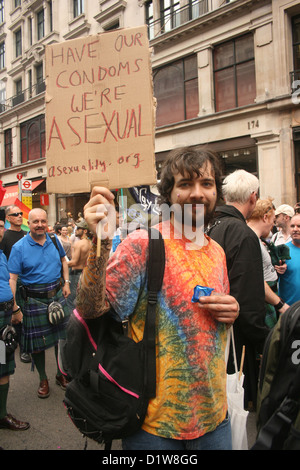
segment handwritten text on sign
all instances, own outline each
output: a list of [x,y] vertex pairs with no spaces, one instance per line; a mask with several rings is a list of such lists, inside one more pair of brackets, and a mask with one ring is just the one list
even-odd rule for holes
[[89,191],[91,183],[103,181],[103,172],[110,187],[129,187],[138,184],[154,184],[156,180],[154,160],[153,136],[154,130],[152,86],[148,44],[146,28],[127,29],[58,44],[49,48],[46,58],[47,66],[46,124],[47,144],[48,192],[61,192],[61,176],[68,187],[65,192],[72,192],[75,188],[84,191]]

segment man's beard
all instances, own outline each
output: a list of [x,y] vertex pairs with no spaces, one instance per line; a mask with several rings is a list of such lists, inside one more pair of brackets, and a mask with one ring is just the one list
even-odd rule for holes
[[175,223],[182,225],[189,230],[196,230],[200,229],[204,231],[208,224],[214,216],[215,205],[212,207],[208,205],[202,204],[198,204],[194,207],[192,207],[196,205],[189,204],[179,205],[181,204],[176,204],[172,206],[174,209],[173,213]]
[[300,238],[293,238],[292,236],[292,241],[294,244],[295,245],[299,247],[300,247]]
[[207,227],[209,223],[214,217],[215,211],[215,207],[217,206],[215,206],[211,209],[207,208],[207,209],[205,213],[204,220],[204,224],[205,228]]
[[33,239],[37,241],[43,239],[45,237],[45,233],[47,232],[44,231],[42,232],[37,233],[35,232],[31,232],[31,235]]

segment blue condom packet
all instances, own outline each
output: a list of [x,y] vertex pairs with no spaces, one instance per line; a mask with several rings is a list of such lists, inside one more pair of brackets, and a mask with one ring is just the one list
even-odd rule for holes
[[213,290],[214,290],[213,288],[197,285],[194,289],[194,294],[192,298],[192,302],[194,303],[199,302],[199,297],[206,296],[210,296]]

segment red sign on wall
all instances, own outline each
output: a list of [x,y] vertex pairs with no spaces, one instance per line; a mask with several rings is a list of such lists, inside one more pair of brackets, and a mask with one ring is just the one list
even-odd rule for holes
[[48,206],[49,204],[49,195],[47,194],[41,194],[40,197],[40,202],[41,206]]

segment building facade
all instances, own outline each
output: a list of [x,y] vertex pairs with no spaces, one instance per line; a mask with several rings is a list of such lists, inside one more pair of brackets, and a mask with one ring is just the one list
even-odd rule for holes
[[53,195],[41,200],[40,195],[47,193],[46,149],[45,140],[45,45],[119,28],[132,27],[147,24],[152,56],[154,92],[157,102],[155,148],[158,173],[165,156],[173,148],[186,145],[207,147],[217,152],[225,175],[237,168],[243,168],[257,175],[261,184],[260,193],[262,197],[273,196],[275,205],[286,203],[293,205],[300,197],[300,0],[291,0],[108,0],[0,0],[0,179],[7,191],[3,205],[16,196],[17,174],[33,182],[33,207],[40,206],[43,200],[51,223],[65,217],[69,211],[76,217],[88,198],[88,194]]

